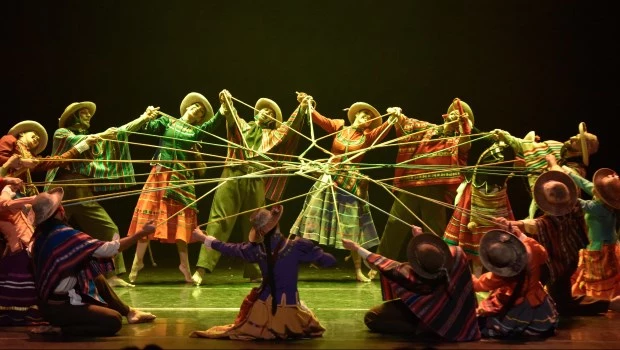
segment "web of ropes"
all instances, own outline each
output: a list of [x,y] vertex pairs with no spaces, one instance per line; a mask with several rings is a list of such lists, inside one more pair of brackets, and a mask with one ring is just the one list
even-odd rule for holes
[[[383,190],[386,195],[401,203],[396,193],[403,192],[446,208],[459,210],[481,220],[492,221],[490,216],[462,208],[458,208],[453,204],[412,193],[392,185],[393,181],[407,176],[375,179],[363,174],[367,170],[393,168],[404,168],[424,170],[426,175],[460,171],[474,167],[477,174],[512,176],[528,176],[525,168],[514,166],[513,161],[489,163],[482,166],[465,166],[461,167],[445,166],[413,165],[409,163],[418,158],[434,156],[434,153],[426,153],[401,163],[377,163],[351,162],[371,150],[417,144],[424,141],[406,141],[417,134],[426,133],[429,129],[407,134],[393,139],[383,139],[384,133],[388,132],[389,128],[384,129],[372,145],[363,149],[336,155],[318,143],[321,140],[334,137],[347,126],[341,127],[338,131],[316,138],[311,116],[312,105],[308,105],[308,112],[304,114],[310,127],[310,137],[292,128],[287,129],[311,143],[297,155],[290,155],[270,152],[262,153],[248,147],[241,132],[241,145],[223,137],[207,132],[160,111],[157,113],[217,139],[219,143],[195,141],[203,150],[212,148],[238,149],[258,155],[248,160],[240,160],[206,152],[158,146],[159,139],[167,139],[187,142],[187,140],[139,132],[126,131],[127,133],[154,138],[153,144],[116,140],[106,140],[102,142],[117,142],[135,146],[160,149],[165,149],[199,155],[214,160],[166,160],[165,163],[181,162],[187,164],[194,163],[193,170],[214,169],[237,165],[246,165],[261,169],[244,175],[238,176],[211,178],[197,178],[189,184],[187,180],[167,181],[168,189],[181,189],[187,186],[215,185],[214,187],[177,212],[169,216],[169,220],[200,201],[208,198],[227,181],[252,178],[288,177],[300,177],[315,181],[322,177],[330,180],[321,182],[319,187],[301,194],[287,197],[263,207],[299,200],[315,193],[329,188],[335,203],[338,186],[334,180],[343,165],[352,164],[357,171],[347,173],[347,176],[360,180],[365,180]],[[156,187],[151,189],[135,189],[112,193],[101,194],[90,197],[62,201],[66,205],[88,201],[100,201],[138,195],[144,192],[164,190]],[[378,211],[407,225],[413,224],[391,214],[368,200],[347,191],[347,194],[368,205]],[[477,142],[493,135],[489,131],[476,134],[471,134],[468,141],[461,140],[460,145]],[[251,212],[259,208],[255,208],[201,224],[201,226]],[[305,156],[314,148],[325,154],[324,158],[310,159]],[[64,186],[82,186],[85,184],[76,184],[74,180],[57,180],[52,183]],[[105,162],[157,163],[153,160],[112,160],[103,160]],[[432,232],[431,228],[407,206],[402,206],[420,223]],[[125,184],[119,176],[117,184],[109,179],[100,183],[93,181],[90,185],[106,185]],[[136,185],[144,185],[150,173],[126,175],[146,179],[143,181],[136,181]],[[84,162],[84,159],[63,159],[55,161],[70,162]],[[257,113],[253,107],[233,97],[233,99]],[[337,157],[344,160],[337,163],[331,161]],[[204,163],[206,167],[197,167],[196,163]],[[441,151],[460,146],[456,144]],[[161,173],[175,171],[162,169]],[[340,219],[336,210],[336,218],[339,224]],[[441,141],[441,138],[433,138],[433,141]],[[386,114],[377,118],[383,118],[390,115]],[[46,185],[43,183],[34,183],[34,185]],[[509,165],[503,168],[496,165]],[[430,127],[439,128],[441,124]],[[238,129],[239,123],[235,117]],[[166,223],[161,221],[158,225]]]

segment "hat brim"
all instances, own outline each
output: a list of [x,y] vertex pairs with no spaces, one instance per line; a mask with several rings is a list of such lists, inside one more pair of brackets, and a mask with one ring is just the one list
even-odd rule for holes
[[30,151],[35,155],[39,155],[46,147],[48,142],[48,136],[47,132],[43,126],[39,123],[35,121],[30,120],[26,120],[18,123],[11,128],[8,133],[9,134],[17,138],[18,138],[20,133],[31,131],[38,135],[39,139],[39,144],[35,149]]
[[373,129],[378,127],[383,123],[381,115],[376,108],[367,103],[363,102],[356,102],[350,106],[347,112],[347,116],[350,124],[354,124],[356,114],[360,111],[365,109],[370,111],[372,115],[372,119],[369,129]]
[[[517,275],[526,267],[528,260],[527,249],[524,243],[511,233],[507,231],[495,229],[484,234],[480,241],[479,255],[482,265],[489,271],[503,277],[512,277]],[[510,265],[503,267],[499,267],[492,264],[489,257],[489,248],[495,243],[500,243],[509,244],[512,249],[514,249],[516,259]],[[508,241],[503,240],[508,236]]]
[[[50,218],[57,210],[61,203],[64,196],[64,189],[61,187],[56,187],[46,192],[50,196],[52,200],[52,204],[46,208],[45,212],[41,215],[35,216],[34,225],[36,226],[41,223]],[[36,202],[36,196],[35,199]]]
[[264,108],[269,108],[273,110],[274,110],[278,124],[282,122],[282,113],[280,108],[275,101],[272,100],[268,98],[260,98],[256,103],[254,109],[255,107],[255,113],[259,113],[257,112]]
[[[250,229],[248,240],[251,242],[258,242],[262,241],[262,236],[266,233],[270,231],[275,227],[276,227],[282,215],[283,211],[283,205],[276,205],[270,210],[271,214],[269,221],[261,227],[260,234],[254,226]],[[273,208],[277,208],[276,207],[280,209],[273,215]]]
[[[533,190],[533,194],[534,200],[538,207],[544,212],[554,216],[560,216],[565,215],[571,212],[577,201],[578,196],[577,195],[578,191],[577,186],[570,176],[560,171],[550,170],[540,175],[536,180]],[[548,202],[544,194],[543,185],[549,181],[557,181],[562,183],[569,189],[569,202],[562,204],[557,204]]]
[[213,108],[207,99],[201,93],[192,92],[185,96],[180,105],[180,115],[183,116],[188,107],[194,104],[194,103],[198,103],[202,105],[205,109],[203,117],[199,121],[196,125],[200,125],[209,120],[214,116]]
[[95,103],[88,101],[83,101],[85,102],[74,103],[68,106],[64,112],[59,119],[59,128],[64,128],[68,118],[74,114],[77,111],[84,108],[87,108],[93,117],[96,111],[96,107]]
[[420,276],[427,279],[437,279],[442,274],[439,272],[429,272],[422,267],[416,253],[417,251],[417,246],[421,244],[429,244],[435,246],[442,254],[444,258],[443,268],[450,272],[454,262],[454,258],[447,243],[440,237],[431,233],[422,233],[424,234],[419,234],[411,238],[407,247],[407,255],[409,264],[411,265],[415,273]]
[[620,209],[620,195],[612,193],[605,185],[602,181],[606,176],[617,174],[614,170],[607,168],[601,168],[596,171],[593,177],[593,181],[594,187],[598,193],[601,200],[608,205],[615,209]]

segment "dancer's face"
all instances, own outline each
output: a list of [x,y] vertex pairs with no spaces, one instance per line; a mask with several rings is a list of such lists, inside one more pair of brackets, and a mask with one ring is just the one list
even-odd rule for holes
[[30,151],[33,151],[39,145],[40,141],[39,135],[34,132],[30,131],[27,132],[21,133],[19,139],[23,144],[27,146]]
[[90,113],[89,109],[85,108],[78,110],[78,119],[83,128],[88,129],[90,126],[90,121],[92,117],[91,113]]
[[270,108],[262,108],[258,113],[256,117],[256,119],[257,123],[261,126],[267,126],[275,120],[276,115],[274,110]]
[[357,129],[367,129],[370,125],[372,123],[371,119],[373,118],[372,115],[369,110],[365,109],[358,111],[355,115],[355,117],[354,122],[352,126]]
[[205,108],[200,104],[199,103],[195,103],[187,107],[185,114],[185,118],[188,123],[193,125],[200,121],[204,116],[205,112]]

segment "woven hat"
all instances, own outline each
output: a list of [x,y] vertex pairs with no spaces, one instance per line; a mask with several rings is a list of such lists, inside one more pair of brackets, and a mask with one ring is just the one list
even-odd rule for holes
[[256,113],[262,109],[264,108],[268,108],[272,109],[275,113],[275,118],[277,119],[276,128],[282,121],[282,114],[280,109],[276,102],[268,98],[261,98],[257,100],[257,101],[254,108],[255,108]]
[[453,111],[459,111],[459,114],[461,114],[461,111],[468,114],[468,118],[471,122],[472,125],[474,125],[474,116],[473,112],[468,104],[458,98],[454,98],[452,102],[448,108],[446,115],[448,115]]
[[607,168],[601,168],[594,173],[593,180],[594,188],[598,193],[601,200],[615,209],[620,209],[620,179],[617,173],[611,169]]
[[263,208],[257,210],[251,215],[250,220],[252,227],[249,233],[249,242],[261,242],[263,235],[267,233],[273,229],[278,223],[282,215],[283,209],[283,205],[276,205],[272,206],[270,210]]
[[187,108],[195,103],[201,104],[204,108],[204,112],[203,116],[196,125],[200,125],[210,119],[214,116],[213,108],[207,99],[202,94],[195,92],[191,92],[185,96],[180,105],[180,115],[183,116]]
[[56,187],[47,192],[43,192],[37,195],[33,200],[32,205],[32,209],[35,215],[34,225],[36,226],[43,222],[52,216],[56,211],[60,205],[64,194],[64,190],[60,187]]
[[87,108],[92,116],[94,116],[96,110],[96,106],[93,102],[85,101],[83,102],[75,102],[66,107],[65,111],[64,111],[59,119],[59,128],[64,128],[68,118],[72,116],[75,112],[80,110],[84,108]]
[[39,154],[46,148],[48,141],[48,135],[44,127],[39,123],[35,121],[30,120],[26,120],[18,123],[11,128],[7,133],[19,139],[19,134],[31,131],[38,135],[39,139],[39,143],[35,149],[30,151],[35,155]]
[[427,279],[435,279],[441,276],[443,271],[448,272],[452,267],[454,260],[448,245],[437,235],[430,233],[422,233],[411,238],[407,247],[407,255],[409,264],[413,267],[415,273],[420,276]]
[[535,202],[542,211],[554,216],[560,216],[565,215],[571,212],[577,201],[577,187],[573,180],[568,175],[561,171],[550,170],[540,175],[536,180],[533,190],[533,195]]
[[585,122],[581,122],[579,125],[579,130],[581,149],[582,156],[582,160],[585,165],[589,165],[589,155],[597,152],[598,150],[599,144],[597,136],[588,132],[587,133],[587,128]]
[[527,250],[523,242],[519,240],[516,236],[507,231],[497,229],[489,231],[483,235],[480,241],[479,255],[482,265],[489,271],[497,275],[504,277],[512,277],[520,273],[526,267],[528,260]]
[[369,127],[370,129],[374,129],[382,124],[382,120],[381,115],[376,108],[367,103],[363,102],[356,102],[350,106],[347,112],[347,117],[351,124],[353,124],[355,120],[355,115],[360,111],[365,109],[370,111],[371,117],[373,119]]

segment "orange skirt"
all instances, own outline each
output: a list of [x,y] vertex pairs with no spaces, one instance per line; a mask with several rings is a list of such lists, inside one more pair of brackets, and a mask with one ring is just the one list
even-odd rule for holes
[[620,294],[620,275],[619,271],[620,253],[620,245],[616,244],[605,244],[601,251],[593,251],[585,249],[580,250],[578,267],[572,278],[573,282],[572,290],[573,296],[577,297],[584,295],[600,299],[609,300]]
[[[158,172],[157,167],[153,167],[136,205],[127,235],[131,236],[149,221],[153,220],[157,226],[154,234],[147,236],[152,240],[158,240],[163,243],[174,243],[178,240],[191,244],[191,234],[193,230],[197,225],[197,214],[196,210],[189,208],[184,209],[184,205],[168,198],[164,198],[165,191],[167,190],[172,172],[165,168]],[[173,215],[175,216],[169,219]],[[165,222],[165,224],[159,224]]]

